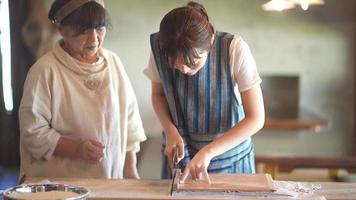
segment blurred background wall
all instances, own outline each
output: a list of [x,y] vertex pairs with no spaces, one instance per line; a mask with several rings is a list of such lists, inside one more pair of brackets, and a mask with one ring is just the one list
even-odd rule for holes
[[[326,119],[331,123],[319,132],[314,134],[307,130],[293,131],[262,131],[253,137],[255,143],[256,153],[278,153],[305,155],[349,155],[354,153],[355,140],[354,121],[355,101],[354,97],[355,89],[355,53],[354,49],[355,41],[355,0],[328,1],[322,6],[311,6],[306,12],[299,8],[280,12],[269,12],[261,10],[261,4],[267,1],[255,0],[200,0],[205,6],[217,30],[221,30],[241,35],[249,45],[257,63],[258,69],[261,75],[299,76],[299,109],[303,112],[307,112],[320,118]],[[105,46],[117,52],[123,61],[137,95],[146,132],[151,140],[159,137],[161,130],[159,123],[153,112],[150,100],[150,82],[141,71],[146,67],[150,51],[149,34],[158,31],[160,21],[165,14],[174,7],[184,5],[186,1],[178,0],[130,0],[106,0],[106,4],[110,14],[114,29],[108,32]],[[157,138],[147,153],[142,151],[144,160],[142,171],[151,167],[153,171],[143,175],[158,177],[160,173],[153,170],[159,168],[159,143]],[[149,156],[155,156],[156,160]]]

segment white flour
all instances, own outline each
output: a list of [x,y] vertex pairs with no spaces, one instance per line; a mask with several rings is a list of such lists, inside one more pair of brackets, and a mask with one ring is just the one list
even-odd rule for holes
[[76,197],[80,196],[80,194],[68,191],[49,191],[45,192],[37,192],[33,193],[15,192],[11,193],[10,197],[12,198],[27,199],[43,200],[56,199],[63,199],[67,198]]

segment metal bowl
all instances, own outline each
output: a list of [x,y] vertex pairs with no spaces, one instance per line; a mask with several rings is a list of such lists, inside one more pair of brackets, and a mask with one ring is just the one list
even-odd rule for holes
[[[70,185],[62,184],[29,184],[25,185],[21,185],[11,188],[10,188],[3,192],[3,196],[4,200],[28,200],[28,199],[35,200],[32,198],[30,198],[30,195],[31,194],[39,192],[50,192],[54,191],[69,192],[75,193],[77,194],[72,196],[74,197],[67,197],[65,198],[56,196],[50,197],[50,199],[73,200],[84,200],[88,197],[89,193],[89,190],[83,187],[74,186]],[[29,197],[27,198],[26,195],[28,195]],[[37,199],[41,199],[43,198],[39,198]]]

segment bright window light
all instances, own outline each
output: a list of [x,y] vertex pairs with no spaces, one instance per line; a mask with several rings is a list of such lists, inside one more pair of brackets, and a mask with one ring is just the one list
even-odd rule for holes
[[2,84],[3,88],[2,88],[5,106],[6,111],[11,112],[12,112],[13,108],[13,99],[11,79],[11,54],[10,35],[9,12],[9,7],[8,0],[1,0],[0,3],[0,29],[1,47],[2,65],[1,63],[2,71]]

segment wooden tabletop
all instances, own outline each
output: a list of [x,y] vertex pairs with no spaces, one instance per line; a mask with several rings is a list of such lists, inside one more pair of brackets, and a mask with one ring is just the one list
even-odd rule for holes
[[[170,196],[169,189],[170,180],[118,180],[96,179],[78,179],[56,178],[27,178],[25,182],[30,183],[40,182],[44,180],[48,180],[52,182],[81,186],[86,187],[90,190],[89,200],[100,200],[104,199],[119,200],[128,199],[151,200],[176,199],[182,199],[186,200],[190,199],[195,200],[208,199],[206,200],[229,199],[236,199],[236,196],[220,196],[216,195],[202,196]],[[319,197],[323,196],[327,199],[337,200],[340,199],[356,199],[356,183],[337,183],[333,182],[315,183],[288,182],[296,185],[307,184],[313,184],[321,186],[316,190],[314,192],[314,197],[318,196]],[[258,199],[295,199],[295,198],[283,196],[277,197],[259,196]],[[239,196],[239,199],[245,200],[256,199],[256,196]],[[321,199],[319,198],[312,198],[307,196],[297,199]],[[276,183],[282,183],[282,181],[276,181]]]

